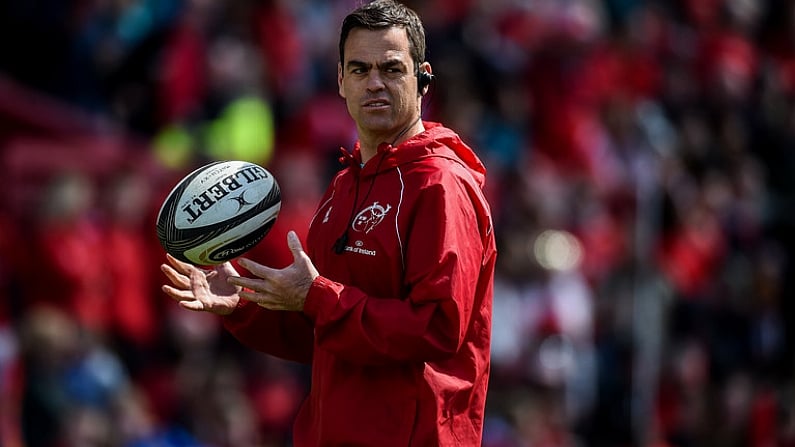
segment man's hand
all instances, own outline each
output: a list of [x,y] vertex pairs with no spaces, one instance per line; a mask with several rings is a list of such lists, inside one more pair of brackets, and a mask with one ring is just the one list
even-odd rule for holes
[[205,311],[220,315],[228,315],[234,310],[240,299],[240,288],[228,282],[228,278],[237,276],[238,274],[229,262],[216,266],[211,270],[204,270],[192,265],[178,260],[167,254],[168,264],[162,264],[161,269],[173,285],[162,285],[162,290],[176,301],[183,308],[196,311]]
[[229,284],[244,288],[239,293],[240,297],[272,310],[302,311],[308,292],[313,281],[319,274],[301,245],[300,240],[294,231],[290,231],[287,236],[287,243],[294,257],[294,263],[283,269],[273,269],[244,258],[238,260],[239,265],[261,279],[244,278],[237,276],[228,277]]

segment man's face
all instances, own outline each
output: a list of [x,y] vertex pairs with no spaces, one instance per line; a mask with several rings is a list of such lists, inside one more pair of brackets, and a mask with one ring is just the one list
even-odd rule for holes
[[401,130],[415,121],[419,116],[421,98],[418,94],[414,65],[409,49],[409,43],[406,31],[402,28],[394,27],[381,30],[353,29],[348,36],[344,48],[344,59],[338,68],[339,93],[346,101],[349,112],[356,123],[361,139],[377,139],[381,142],[390,142]]

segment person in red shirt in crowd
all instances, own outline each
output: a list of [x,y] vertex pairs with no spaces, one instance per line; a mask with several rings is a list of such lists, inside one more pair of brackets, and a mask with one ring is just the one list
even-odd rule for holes
[[155,255],[143,227],[152,192],[144,174],[131,169],[119,171],[103,191],[103,204],[106,215],[103,224],[103,244],[107,258],[114,261],[108,263],[106,270],[108,281],[108,292],[113,304],[108,306],[107,310],[112,323],[111,332],[114,336],[116,344],[122,348],[128,356],[139,356],[155,347],[161,320],[159,309],[151,293],[154,282],[153,272],[140,260],[150,259]]
[[273,269],[244,257],[236,261],[254,277],[240,277],[231,262],[206,270],[170,258],[161,266],[171,284],[162,289],[186,309],[221,314],[227,329],[245,345],[278,357],[312,364],[311,389],[293,424],[294,445],[481,446],[489,371],[493,280],[496,251],[490,208],[483,194],[485,168],[471,148],[450,128],[421,119],[422,98],[432,80],[430,63],[426,62],[424,27],[415,12],[392,0],[376,0],[353,11],[342,22],[337,86],[357,127],[359,142],[343,158],[349,165],[334,177],[321,200],[309,227],[305,252],[295,231],[288,233],[287,240],[294,262],[284,269]]
[[[25,294],[25,311],[40,306],[54,307],[72,316],[84,328],[94,334],[101,335],[106,334],[111,324],[108,311],[109,300],[107,292],[107,282],[102,269],[97,269],[96,265],[102,265],[105,254],[101,227],[92,212],[97,190],[92,178],[82,172],[69,172],[54,176],[42,191],[41,206],[31,227],[30,255],[25,258],[30,263],[26,270],[38,276],[24,279],[29,286]],[[38,275],[48,280],[42,281]]]

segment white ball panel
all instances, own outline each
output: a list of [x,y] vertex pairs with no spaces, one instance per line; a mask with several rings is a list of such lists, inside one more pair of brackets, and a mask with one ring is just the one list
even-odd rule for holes
[[[280,203],[236,226],[231,230],[205,242],[205,243],[184,251],[184,256],[189,259],[198,264],[209,265],[219,263],[209,257],[217,250],[239,239],[246,237],[268,223],[276,218],[280,209]],[[232,250],[225,258],[231,258],[246,251],[252,247],[238,247]]]

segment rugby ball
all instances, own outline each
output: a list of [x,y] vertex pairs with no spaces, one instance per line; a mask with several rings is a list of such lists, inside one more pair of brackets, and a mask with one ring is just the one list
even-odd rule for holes
[[166,197],[158,214],[156,228],[159,241],[165,251],[180,260],[196,265],[217,265],[244,254],[262,240],[272,227],[278,215],[281,204],[280,187],[270,172],[257,164],[243,161],[219,161],[202,166],[181,179]]

